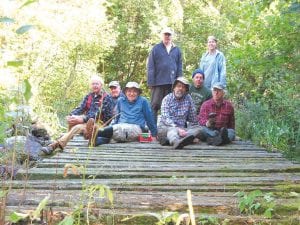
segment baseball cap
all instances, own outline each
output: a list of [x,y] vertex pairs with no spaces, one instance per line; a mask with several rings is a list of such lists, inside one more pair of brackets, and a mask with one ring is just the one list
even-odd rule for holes
[[221,82],[217,82],[213,84],[212,88],[214,89],[215,88],[220,90],[224,90],[225,88],[225,87]]
[[170,27],[166,27],[160,32],[163,34],[167,33],[173,35],[173,31]]
[[138,89],[140,94],[142,93],[142,91],[138,83],[134,82],[128,82],[125,87],[124,90],[125,92],[126,90],[126,89],[130,88],[134,88]]
[[111,81],[108,86],[111,87],[116,87],[120,86],[119,82],[117,81]]

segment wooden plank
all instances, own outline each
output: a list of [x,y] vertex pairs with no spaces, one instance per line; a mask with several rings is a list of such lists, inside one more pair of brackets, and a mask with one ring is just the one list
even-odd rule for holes
[[[277,186],[295,186],[298,192],[300,183],[300,164],[293,163],[283,158],[282,154],[269,152],[248,142],[234,142],[233,144],[219,147],[209,146],[203,143],[188,146],[180,150],[174,150],[168,146],[161,146],[157,143],[122,143],[109,144],[92,148],[87,148],[87,141],[77,136],[67,147],[64,151],[43,160],[34,168],[21,170],[17,177],[18,180],[2,182],[3,186],[11,188],[7,200],[7,207],[11,210],[16,208],[23,209],[34,208],[47,194],[51,194],[51,200],[49,205],[59,210],[68,210],[78,204],[87,204],[89,193],[86,188],[95,185],[106,185],[113,191],[115,198],[114,211],[121,215],[136,214],[142,212],[159,212],[163,210],[169,210],[185,212],[187,208],[186,197],[186,189],[192,190],[194,207],[196,211],[204,211],[238,217],[237,197],[233,194],[240,190],[247,191],[259,189],[263,191],[276,193],[281,191]],[[85,172],[79,176],[72,174],[71,169],[69,169],[67,178],[63,177],[65,163],[84,167]],[[102,199],[95,195],[95,204],[92,206],[106,212],[111,213],[111,209],[106,199]],[[288,200],[280,197],[278,201],[284,202]]]

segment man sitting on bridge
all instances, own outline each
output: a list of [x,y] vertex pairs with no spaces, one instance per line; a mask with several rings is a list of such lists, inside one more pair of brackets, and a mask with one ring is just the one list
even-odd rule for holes
[[[148,127],[151,132],[151,134],[155,140],[157,133],[157,129],[151,109],[150,105],[146,98],[140,96],[141,92],[142,92],[138,83],[134,82],[128,82],[125,87],[124,92],[126,97],[120,97],[117,102],[116,109],[117,116],[112,122],[110,126],[101,129],[97,132],[97,126],[93,124],[88,123],[87,130],[89,134],[86,135],[90,137],[90,146],[93,146],[108,143],[112,139],[118,142],[125,142],[138,141],[138,138],[141,133],[148,132]],[[97,140],[92,140],[95,138]]]
[[[94,75],[91,79],[91,92],[85,96],[80,105],[76,108],[66,117],[69,127],[69,131],[57,140],[51,144],[45,147],[43,147],[43,151],[49,154],[58,148],[63,149],[67,144],[76,134],[85,133],[86,131],[86,125],[87,121],[91,118],[95,119],[98,115],[100,120],[104,122],[108,121],[112,116],[113,108],[113,103],[111,98],[109,98],[106,92],[102,90],[103,81],[101,77]],[[100,114],[99,109],[101,109]]]
[[160,122],[158,128],[158,139],[161,145],[165,145],[172,144],[174,149],[181,149],[185,146],[193,143],[194,139],[199,137],[201,131],[201,127],[198,124],[195,106],[191,96],[188,94],[189,88],[189,83],[184,77],[180,77],[175,80],[173,87],[173,92],[164,97],[161,108],[161,117]]
[[213,85],[212,92],[213,97],[202,104],[199,115],[199,124],[203,126],[201,133],[201,140],[204,141],[206,140],[209,145],[214,145],[216,146],[229,143],[235,139],[235,122],[234,109],[232,103],[229,101],[224,99],[225,92],[225,88],[222,83],[218,82]]

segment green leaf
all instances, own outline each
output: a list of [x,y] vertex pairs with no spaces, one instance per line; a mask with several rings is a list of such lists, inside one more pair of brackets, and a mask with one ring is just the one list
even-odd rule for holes
[[291,197],[298,197],[299,195],[299,193],[295,192],[290,192],[289,195]]
[[109,189],[107,189],[107,196],[111,204],[113,204],[114,197],[113,196],[113,192]]
[[28,217],[30,215],[26,214],[25,214],[13,212],[14,213],[10,214],[9,219],[11,222],[15,223],[19,221]]
[[264,216],[269,219],[273,218],[272,217],[272,213],[273,209],[271,208],[270,208],[266,209],[266,211],[264,212]]
[[72,216],[68,216],[64,218],[58,225],[73,225],[74,221],[74,220]]
[[0,198],[1,198],[7,195],[8,191],[6,189],[5,191],[1,190],[0,193]]
[[21,60],[16,60],[14,61],[9,61],[7,62],[7,66],[9,66],[18,67],[23,65],[23,61]]
[[44,198],[39,204],[37,208],[35,210],[32,215],[32,219],[36,219],[39,218],[40,213],[42,209],[44,209],[47,204],[50,197],[50,194]]
[[25,2],[19,9],[20,9],[28,5],[38,1],[39,0],[29,0]]
[[16,30],[16,33],[19,34],[23,34],[34,27],[33,25],[26,25],[22,26]]
[[24,97],[26,101],[27,102],[28,102],[32,95],[31,88],[31,86],[27,78],[25,81],[24,79],[24,84],[25,88],[24,93]]
[[0,22],[7,23],[13,23],[16,21],[14,19],[6,17],[1,17],[0,20]]

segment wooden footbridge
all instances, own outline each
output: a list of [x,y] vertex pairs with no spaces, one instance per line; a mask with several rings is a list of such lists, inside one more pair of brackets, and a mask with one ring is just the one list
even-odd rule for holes
[[[300,224],[300,165],[283,158],[280,153],[269,152],[248,142],[237,141],[232,144],[218,147],[205,145],[205,143],[188,146],[181,150],[174,150],[167,146],[160,146],[157,142],[149,143],[143,143],[109,144],[92,148],[87,148],[87,142],[80,137],[76,137],[63,151],[38,163],[36,167],[20,171],[16,180],[4,184],[11,187],[6,200],[6,217],[12,212],[27,212],[35,209],[46,196],[50,196],[47,206],[51,213],[64,212],[68,213],[74,212],[76,208],[91,208],[91,214],[109,215],[114,219],[102,224],[155,224],[155,220],[146,222],[136,221],[137,217],[122,223],[121,216],[153,213],[174,212],[181,214],[189,212],[186,191],[191,189],[193,209],[198,221],[202,219],[205,222],[204,214],[219,221],[226,221],[230,224]],[[241,191],[248,193],[254,190],[260,190],[264,193],[273,193],[275,204],[271,219],[267,219],[262,215],[240,214],[238,198],[234,193]],[[109,187],[113,194],[113,205],[109,202],[107,197],[102,198],[97,189],[103,185]]]

